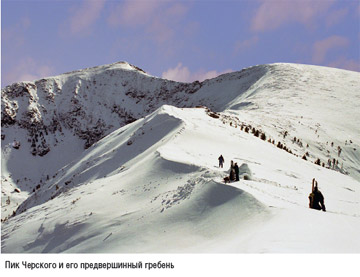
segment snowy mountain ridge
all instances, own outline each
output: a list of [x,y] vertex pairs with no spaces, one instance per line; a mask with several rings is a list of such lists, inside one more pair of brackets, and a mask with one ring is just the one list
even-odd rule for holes
[[[291,246],[291,241],[302,232],[305,241],[314,233],[330,229],[343,239],[343,245],[326,246],[334,235],[319,236],[322,252],[359,252],[360,243],[353,232],[359,224],[359,173],[360,157],[359,152],[358,105],[359,73],[322,67],[288,64],[262,65],[223,75],[213,79],[189,84],[155,78],[126,63],[116,64],[73,72],[33,82],[14,84],[2,90],[2,221],[2,251],[7,252],[208,252],[275,252],[318,251],[307,243]],[[324,194],[329,213],[324,217],[308,210],[309,181],[316,177]],[[292,218],[295,213],[302,224],[307,225],[305,215],[314,220],[323,222],[323,228],[313,226],[308,230],[285,227],[284,231],[264,236],[262,232],[274,230]],[[241,181],[224,185],[222,179],[227,174],[230,158],[239,163]],[[221,152],[226,158],[226,169],[217,168],[217,158]],[[20,147],[14,148],[11,144],[14,140],[20,142]],[[340,228],[333,225],[340,222],[350,223]],[[150,239],[154,234],[160,239],[156,243]],[[253,240],[247,241],[251,233]],[[279,245],[273,244],[281,238]]]
[[[194,107],[198,105],[212,106],[212,102],[205,92],[194,94],[202,86],[211,87],[226,80],[245,86],[250,86],[258,77],[242,78],[242,73],[226,75],[224,80],[220,77],[203,83],[196,82],[189,84],[165,80],[150,76],[128,63],[121,62],[114,64],[76,71],[32,82],[17,83],[2,89],[2,145],[3,153],[11,152],[11,145],[15,142],[21,145],[17,152],[21,154],[12,157],[13,161],[4,162],[4,167],[8,167],[9,174],[3,174],[4,178],[17,186],[22,190],[30,191],[39,184],[53,176],[57,171],[68,163],[72,161],[74,155],[79,153],[115,130],[147,115],[165,104],[169,104],[180,107]],[[28,169],[23,172],[11,173],[16,171],[15,165]],[[53,153],[55,148],[66,154],[59,157]],[[31,153],[30,160],[22,158],[22,152]],[[52,169],[47,169],[49,163],[53,164]],[[263,68],[254,70],[264,72]],[[32,189],[24,188],[31,185]],[[244,75],[250,75],[245,70]]]

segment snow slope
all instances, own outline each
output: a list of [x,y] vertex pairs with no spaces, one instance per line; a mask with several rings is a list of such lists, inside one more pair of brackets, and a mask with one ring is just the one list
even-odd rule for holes
[[[62,131],[49,132],[44,137],[50,149],[45,155],[31,154],[26,119],[19,119],[25,107],[19,104],[23,97],[11,98],[10,87],[3,91],[3,115],[17,101],[18,108],[13,116],[14,123],[6,116],[2,131],[6,136],[2,142],[2,215],[9,217],[2,222],[2,253],[40,252],[105,253],[179,253],[183,252],[242,253],[284,252],[289,253],[351,253],[360,251],[359,229],[360,225],[359,130],[356,124],[360,118],[357,108],[359,101],[359,73],[312,66],[288,64],[263,65],[220,76],[202,83],[184,84],[154,78],[128,64],[121,63],[71,73],[47,79],[46,84],[51,80],[75,83],[84,79],[109,88],[100,90],[84,90],[79,106],[80,116],[65,112],[57,118]],[[325,197],[326,213],[308,209],[308,196],[314,176]],[[116,121],[103,103],[118,101],[119,96],[124,95],[126,113],[137,114],[132,123],[127,122],[123,114]],[[119,78],[137,91],[136,95],[145,90],[149,91],[138,103],[130,103],[125,91],[113,89]],[[230,159],[240,164],[241,182],[224,184],[223,179],[228,173]],[[95,138],[83,137],[74,129],[83,130],[87,125],[92,135],[98,125],[91,125],[89,118],[102,118],[101,134]],[[68,92],[63,86],[59,96],[56,94],[51,114],[59,114]],[[218,168],[217,159],[221,153],[225,158],[225,169]],[[265,141],[251,133],[252,128],[266,134]],[[15,139],[22,142],[18,150],[8,145]],[[337,165],[326,168],[329,158],[339,160]],[[147,112],[140,101],[154,104]],[[40,122],[51,121],[42,110]],[[326,163],[324,167],[313,164],[317,158]],[[166,84],[166,90],[159,94],[159,84]],[[279,141],[286,146],[287,151],[276,146]],[[21,187],[21,193],[13,192],[14,187]],[[11,217],[9,211],[16,208],[16,215]],[[72,127],[64,123],[78,121]],[[39,105],[40,99],[28,105]],[[307,160],[300,158],[308,151]],[[195,108],[197,104],[211,108]],[[343,150],[338,156],[337,145]],[[4,203],[8,196],[11,204]],[[40,94],[33,91],[35,99]]]

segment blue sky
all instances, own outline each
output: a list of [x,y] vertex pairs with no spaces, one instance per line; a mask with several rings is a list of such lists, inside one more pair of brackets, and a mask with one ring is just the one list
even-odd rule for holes
[[280,62],[311,64],[336,67],[360,72],[360,0],[234,0],[230,1],[202,0],[167,1],[144,0],[140,1],[90,0],[1,0],[1,88],[16,81],[37,79],[78,69],[121,61],[126,61],[140,67],[152,75],[180,81],[191,81],[214,77],[222,73],[240,70],[245,67],[260,64]]

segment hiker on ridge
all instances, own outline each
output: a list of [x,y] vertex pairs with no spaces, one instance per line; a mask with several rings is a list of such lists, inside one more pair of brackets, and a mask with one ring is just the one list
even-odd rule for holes
[[218,157],[219,163],[219,168],[223,168],[224,159],[222,155],[220,155],[219,159]]
[[235,179],[235,166],[233,161],[231,161],[230,174],[230,181],[234,181]]
[[324,198],[322,194],[318,189],[318,185],[316,180],[313,177],[312,186],[312,191],[309,196],[309,208],[326,211],[326,209],[324,203]]
[[237,164],[238,163],[235,163],[234,168],[236,179],[236,181],[239,181],[239,168]]

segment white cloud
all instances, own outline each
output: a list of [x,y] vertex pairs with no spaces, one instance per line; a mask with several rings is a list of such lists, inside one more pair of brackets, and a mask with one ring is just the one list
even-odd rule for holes
[[11,84],[15,82],[26,81],[32,81],[52,75],[54,73],[54,69],[51,65],[42,64],[36,61],[32,58],[29,57],[22,60],[11,68],[7,69],[7,70],[2,81],[2,86]]
[[182,82],[190,82],[191,76],[191,74],[188,68],[187,67],[182,65],[182,63],[179,63],[175,68],[171,68],[164,72],[163,71],[162,78],[166,79],[171,80]]
[[204,81],[205,79],[209,79],[214,78],[220,75],[225,73],[232,72],[232,70],[227,70],[220,72],[214,71],[216,70],[208,71],[202,70],[192,73],[190,71],[188,67],[182,65],[182,63],[178,63],[178,64],[175,68],[171,68],[166,71],[162,73],[162,78],[170,80],[172,80],[180,82],[192,82],[197,80],[200,81]]

